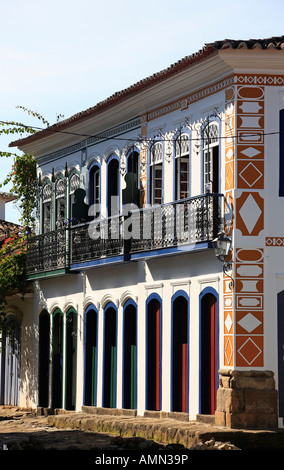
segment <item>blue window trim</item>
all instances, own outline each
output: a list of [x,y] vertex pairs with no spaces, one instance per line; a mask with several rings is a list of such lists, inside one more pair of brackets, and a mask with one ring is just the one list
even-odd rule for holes
[[[101,206],[101,186],[102,188],[101,179],[101,165],[98,161],[94,160],[88,169],[88,202],[90,207],[91,201],[90,199],[91,197],[90,191],[91,187],[91,177],[93,177],[93,173],[92,171],[96,166],[99,170],[99,203]],[[94,181],[93,183],[93,190],[94,188]],[[101,212],[101,208],[99,212],[100,214]]]
[[175,143],[173,151],[173,200],[177,200],[176,176],[176,141],[179,137],[180,135],[187,134],[189,137],[189,167],[188,165],[189,171],[189,181],[188,190],[189,192],[188,197],[191,197],[192,184],[191,180],[192,174],[192,165],[191,144],[191,131],[185,127],[184,127],[174,134],[173,140]]
[[150,146],[149,146],[147,158],[147,204],[152,205],[151,200],[152,192],[151,188],[152,184],[152,180],[151,167],[152,167],[151,162],[151,152],[152,148],[155,144],[160,143],[162,146],[162,156],[163,154],[162,161],[162,205],[164,201],[164,143],[159,140],[155,141],[154,140]]
[[[104,385],[105,364],[105,329],[106,317],[106,313],[109,308],[113,308],[115,310],[116,314],[116,330],[115,334],[116,340],[116,348],[115,369],[115,404],[114,408],[116,408],[117,396],[117,353],[118,341],[117,343],[118,337],[118,308],[113,302],[109,301],[103,310],[103,365],[102,386],[102,400],[104,397],[104,389],[105,383]],[[102,403],[102,406],[104,406],[104,403]]]
[[217,385],[218,383],[219,358],[219,333],[220,335],[219,328],[219,294],[213,287],[209,286],[205,288],[204,288],[200,294],[199,295],[199,412],[201,412],[201,370],[202,372],[201,363],[201,343],[202,341],[201,322],[202,311],[201,306],[201,301],[202,299],[205,295],[210,293],[214,295],[217,301]]
[[133,147],[132,145],[127,152],[126,157],[126,173],[128,173],[129,172],[128,167],[129,163],[129,159],[132,153],[137,153],[138,155],[138,165],[137,184],[137,188],[140,189],[140,161],[141,157],[140,150],[134,143]]
[[[108,209],[108,193],[109,189],[108,185],[109,167],[110,162],[114,160],[114,159],[117,160],[118,164],[118,188],[119,208],[120,211],[121,198],[120,195],[121,190],[120,171],[120,160],[116,154],[113,153],[108,157],[107,162],[106,183],[106,209]],[[111,215],[112,214],[107,214],[107,217],[110,217]]]
[[174,301],[179,297],[184,297],[187,301],[187,322],[188,352],[188,356],[187,379],[187,412],[189,412],[189,385],[190,357],[190,353],[189,355],[190,347],[190,299],[188,294],[184,290],[180,289],[173,294],[171,300],[171,376],[170,399],[170,404],[172,412],[173,410],[173,401],[172,403],[173,395],[172,390],[173,384],[173,380],[172,376],[173,370],[173,333],[174,309],[173,311]]
[[280,130],[279,137],[279,197],[284,197],[284,109],[281,109],[279,113],[279,132]]
[[[87,320],[87,315],[92,309],[95,313],[96,311],[97,319],[96,343],[98,347],[98,322],[99,318],[98,311],[94,304],[89,304],[85,310],[84,313],[84,338],[88,337],[87,336],[87,323],[86,318]],[[84,380],[83,391],[83,395],[84,405],[85,403],[85,395],[86,375],[86,342],[84,342]],[[96,387],[95,394],[95,406],[97,406],[97,389]],[[96,384],[97,382],[97,363],[96,365]]]
[[147,378],[148,372],[147,368],[148,354],[148,346],[147,348],[148,342],[148,307],[150,302],[154,299],[159,300],[161,312],[160,315],[161,322],[160,323],[160,356],[161,360],[160,367],[160,406],[162,409],[162,379],[163,359],[162,355],[163,349],[162,339],[163,325],[163,308],[162,299],[159,294],[153,293],[147,297],[146,302],[146,306],[145,313],[146,311],[145,320],[145,337],[146,343],[145,341],[146,346],[145,351],[145,365],[146,363],[145,372],[146,372],[145,379],[145,395],[146,409],[148,409],[148,392],[147,394],[148,387]]
[[[140,150],[134,143],[128,150],[126,154],[126,172],[128,172],[128,160],[131,155],[133,152],[137,153],[139,157],[138,159],[138,163],[140,163]],[[140,168],[140,165],[139,164],[138,169]]]
[[[124,350],[125,330],[125,311],[128,306],[131,305],[136,309],[136,314],[135,312],[136,318],[136,351],[138,351],[138,308],[137,303],[132,299],[130,298],[124,303],[123,308],[123,327],[122,332],[123,330],[123,336],[122,340],[123,348],[122,354],[123,358],[122,363],[122,378],[123,376],[122,385],[122,406],[124,409]],[[137,353],[136,355],[136,375],[135,379],[136,383],[136,409],[137,407],[137,362],[138,364],[137,357]]]

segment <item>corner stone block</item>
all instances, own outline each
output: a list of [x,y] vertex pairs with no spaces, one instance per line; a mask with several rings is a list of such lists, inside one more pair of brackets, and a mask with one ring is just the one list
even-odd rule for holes
[[278,424],[277,393],[275,389],[275,384],[273,372],[269,371],[250,371],[228,370],[219,370],[220,380],[220,387],[217,393],[217,408],[215,414],[215,424],[234,429],[265,429],[269,430],[276,429]]

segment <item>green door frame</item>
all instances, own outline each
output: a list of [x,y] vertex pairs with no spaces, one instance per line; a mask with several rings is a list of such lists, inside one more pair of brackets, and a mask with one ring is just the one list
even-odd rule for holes
[[[75,410],[76,406],[77,378],[77,353],[78,321],[78,315],[75,309],[72,307],[68,309],[66,315],[65,320],[65,385],[64,408],[66,409]],[[68,316],[72,315],[76,320],[75,329],[73,322],[71,326],[72,330],[68,335]],[[73,346],[75,346],[75,350],[73,353]],[[75,336],[74,340],[73,332]],[[71,349],[69,352],[69,347]]]

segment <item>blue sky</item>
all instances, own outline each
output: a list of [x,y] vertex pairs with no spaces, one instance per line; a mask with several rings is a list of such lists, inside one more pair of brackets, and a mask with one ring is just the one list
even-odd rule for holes
[[[29,124],[40,125],[39,121],[31,120],[21,109],[15,109],[19,105],[38,111],[53,125],[60,113],[66,118],[92,106],[116,92],[155,72],[162,70],[174,62],[201,49],[205,43],[227,38],[236,39],[264,38],[283,35],[284,0],[258,1],[219,2],[188,0],[120,0],[50,0],[46,2],[35,0],[0,0],[1,11],[0,48],[0,121],[15,120]],[[18,222],[19,211],[12,202],[6,205],[6,220]],[[1,159],[0,182],[10,169],[12,161],[8,159]],[[0,136],[0,149],[7,152],[9,142],[15,138]]]

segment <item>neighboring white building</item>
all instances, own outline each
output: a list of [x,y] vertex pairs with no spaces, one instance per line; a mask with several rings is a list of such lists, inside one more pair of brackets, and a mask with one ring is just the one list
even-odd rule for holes
[[[200,51],[112,96],[95,106],[34,135],[11,144],[36,157],[38,169],[37,235],[28,241],[28,274],[34,285],[34,298],[21,305],[22,339],[20,396],[19,404],[81,411],[82,405],[137,410],[138,416],[150,411],[189,413],[187,418],[195,420],[198,414],[215,414],[217,423],[232,427],[272,428],[283,425],[284,409],[283,349],[284,339],[284,273],[283,266],[284,220],[281,215],[284,192],[284,37],[265,40],[234,41],[226,40],[207,45]],[[215,255],[212,242],[222,230],[232,239],[232,262],[227,273]],[[71,205],[80,206],[78,188],[83,189],[84,204],[98,206],[87,222],[77,219]],[[111,195],[117,197],[111,213]],[[127,202],[135,203],[136,207],[124,207]],[[25,349],[30,334],[29,355]],[[131,232],[132,239],[122,236]]]

